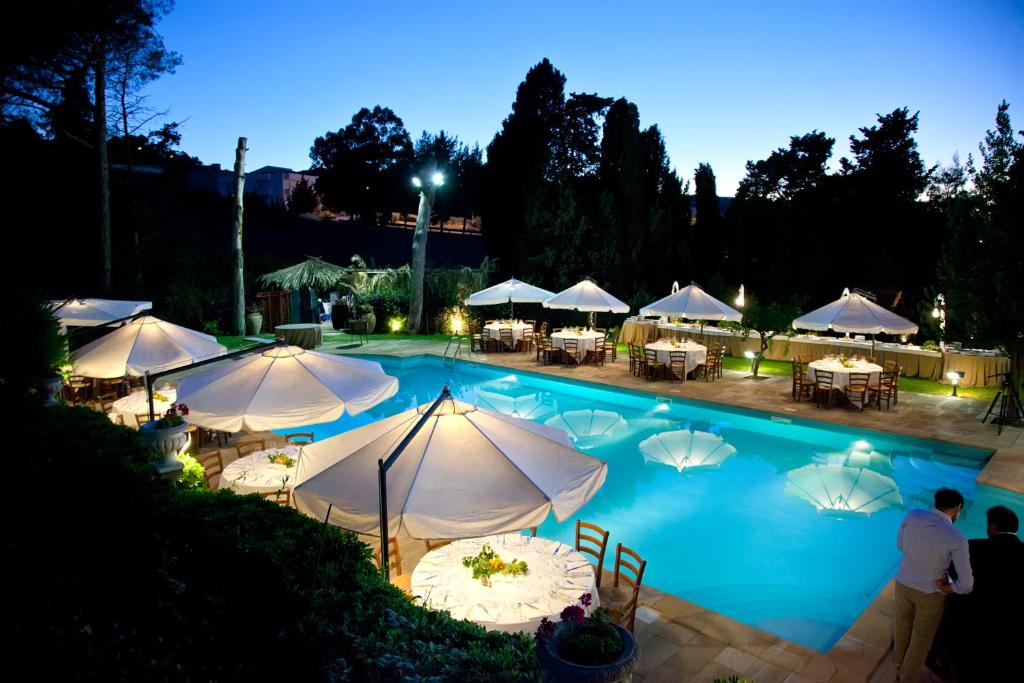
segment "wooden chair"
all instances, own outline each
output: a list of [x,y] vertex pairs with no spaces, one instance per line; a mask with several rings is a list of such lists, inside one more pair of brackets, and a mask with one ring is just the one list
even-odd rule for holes
[[815,370],[815,394],[816,408],[825,405],[829,405],[833,402],[835,389],[833,385],[833,372],[829,371]]
[[595,348],[587,353],[587,357],[596,365],[604,366],[605,361],[606,349],[605,340],[603,337],[595,340]]
[[220,450],[215,450],[196,456],[197,461],[203,466],[207,488],[211,489],[215,489],[219,487],[220,477],[224,469],[224,465],[222,456]]
[[520,344],[520,350],[527,354],[532,351],[536,341],[534,331],[532,327],[528,327],[523,330],[523,335]]
[[213,430],[200,427],[197,432],[198,440],[200,445],[211,444],[216,441],[218,448],[226,445],[230,437],[228,433],[216,430]]
[[535,320],[523,320],[524,324],[528,325],[531,332],[536,330],[537,321]]
[[883,370],[887,372],[891,372],[895,371],[898,363],[894,360],[888,359],[884,361]]
[[717,376],[717,367],[719,363],[718,350],[708,346],[705,363],[701,370],[701,375],[705,382],[715,380]]
[[[408,594],[411,594],[411,576],[402,574],[401,557],[397,538],[392,537],[388,539],[388,572],[391,583]],[[382,560],[380,550],[378,546],[374,551],[375,562],[378,569],[382,569]],[[395,572],[395,576],[390,576],[392,570]]]
[[541,322],[541,326],[538,332],[538,337],[543,337],[547,336],[548,326],[548,321]]
[[291,507],[290,489],[283,488],[276,491],[270,491],[260,492],[260,495],[264,498],[284,507]]
[[613,587],[599,590],[602,605],[610,614],[612,620],[632,632],[635,626],[635,614],[638,603],[641,584],[647,563],[635,552],[619,543],[616,552]]
[[92,392],[93,384],[91,380],[81,375],[71,375],[68,380],[67,384],[70,402],[77,405],[89,400]]
[[499,328],[499,338],[502,351],[511,352],[516,350],[516,342],[515,342],[512,328]]
[[872,356],[864,356],[863,359],[866,362],[872,364],[876,364],[876,358]]
[[645,378],[650,381],[664,377],[666,371],[666,367],[664,363],[658,360],[656,350],[644,348],[644,358]]
[[719,347],[715,369],[716,378],[722,379],[724,376],[724,357],[726,354],[726,347],[723,345],[719,345]]
[[687,374],[686,367],[686,363],[687,351],[669,351],[669,357],[668,372],[671,379],[685,382]]
[[606,344],[611,356],[611,361],[614,363],[617,359],[617,342],[615,337],[610,331],[606,336]]
[[850,373],[849,378],[849,383],[845,390],[846,396],[850,403],[858,405],[862,412],[868,399],[868,386],[870,379],[870,373]]
[[239,439],[235,446],[236,451],[239,459],[257,451],[266,450],[265,439],[258,437],[247,437]]
[[[435,549],[443,547],[452,543],[452,540],[443,539],[441,540],[424,540],[426,552],[429,552]],[[378,567],[379,565],[379,558],[378,560]]]
[[112,392],[97,395],[96,400],[102,412],[109,413],[113,410],[113,404],[118,398],[117,394]]
[[883,371],[879,377],[879,384],[874,387],[869,387],[870,400],[874,401],[878,410],[881,410],[881,402],[884,400],[886,404],[886,411],[894,401],[895,391],[895,372]]
[[[591,555],[597,560],[595,572],[596,584],[600,588],[603,568],[603,561],[606,551],[609,533],[594,524],[586,523],[578,519],[576,526],[576,540],[575,547],[578,552]],[[583,531],[592,532],[597,535],[592,535]]]
[[284,437],[286,444],[296,446],[302,446],[312,444],[314,441],[314,433],[293,433],[284,435]]
[[556,349],[553,347],[551,339],[548,337],[539,337],[536,347],[536,358],[537,362],[542,362],[546,365],[550,364],[553,360]]
[[494,324],[496,321],[497,320],[489,319],[487,320],[485,320],[484,325],[486,327],[488,325]]
[[137,413],[134,415],[137,428],[141,428],[143,424],[144,424],[150,421],[148,412],[144,413]]
[[898,404],[898,396],[901,378],[903,371],[902,365],[897,367],[892,376],[892,400],[893,404]]
[[579,339],[563,339],[562,358],[563,365],[568,365],[570,358],[576,366],[580,363],[579,348]]
[[470,320],[469,325],[469,330],[471,342],[470,352],[485,352],[485,340],[481,332],[478,328],[475,320]]
[[810,381],[807,377],[806,372],[806,366],[797,358],[791,359],[792,371],[792,399],[799,403],[803,397],[811,398],[815,387],[815,382]]

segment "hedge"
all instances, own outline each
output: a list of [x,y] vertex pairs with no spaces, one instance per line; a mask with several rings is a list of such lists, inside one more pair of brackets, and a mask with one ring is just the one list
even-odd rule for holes
[[15,485],[24,501],[9,508],[8,561],[13,569],[7,620],[13,637],[8,643],[12,652],[34,653],[27,663],[35,679],[102,681],[174,680],[405,681],[530,681],[539,676],[531,637],[492,632],[416,605],[380,577],[370,560],[370,549],[355,537],[257,497],[171,486],[152,477],[152,457],[132,430],[115,426],[103,416],[86,409],[27,405],[12,410],[20,418],[10,427],[17,477]]

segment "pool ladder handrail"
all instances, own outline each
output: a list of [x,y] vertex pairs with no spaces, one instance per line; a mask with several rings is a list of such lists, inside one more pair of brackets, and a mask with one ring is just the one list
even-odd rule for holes
[[[446,364],[449,360],[453,363],[461,351],[461,348],[463,340],[461,336],[457,335],[453,335],[449,339],[443,354],[443,359]],[[452,345],[457,339],[457,343],[451,356],[448,355]]]

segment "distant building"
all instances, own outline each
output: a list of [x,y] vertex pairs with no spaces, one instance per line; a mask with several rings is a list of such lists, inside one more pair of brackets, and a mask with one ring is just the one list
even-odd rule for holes
[[[262,198],[268,205],[285,207],[289,195],[297,184],[303,179],[314,185],[317,178],[313,175],[294,171],[288,168],[273,166],[266,166],[246,173],[245,184],[245,194]],[[234,196],[234,171],[222,170],[220,164],[212,164],[189,172],[188,183],[189,189],[211,191],[225,197]]]

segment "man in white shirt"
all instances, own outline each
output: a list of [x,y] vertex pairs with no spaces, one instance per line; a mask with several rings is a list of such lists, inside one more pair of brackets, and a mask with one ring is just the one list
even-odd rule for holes
[[[903,554],[895,584],[896,609],[893,620],[894,636],[894,660],[901,683],[914,683],[918,678],[942,618],[947,593],[969,594],[974,582],[969,557],[968,542],[964,534],[953,526],[963,509],[964,499],[957,490],[942,488],[934,494],[934,510],[912,510],[906,516],[898,532],[897,545]],[[948,572],[951,562],[956,572],[957,580],[950,583]]]

